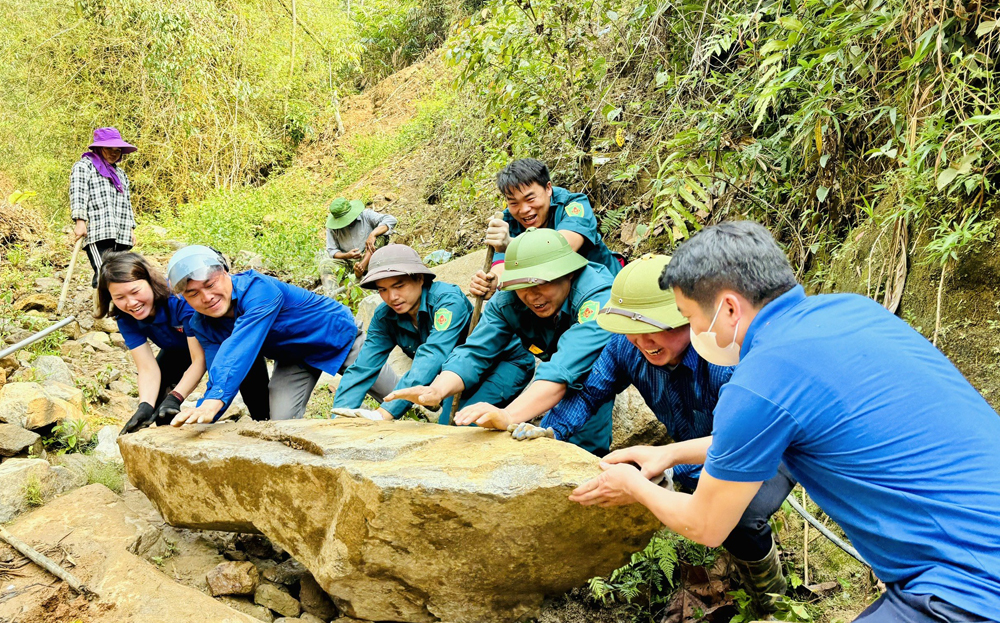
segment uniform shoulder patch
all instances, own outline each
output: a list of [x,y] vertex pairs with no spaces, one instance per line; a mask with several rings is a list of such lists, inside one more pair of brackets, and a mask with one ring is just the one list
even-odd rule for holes
[[592,320],[595,318],[600,309],[600,303],[593,300],[588,300],[579,308],[578,315],[578,321],[581,323]]
[[573,217],[581,217],[585,215],[585,210],[582,204],[575,201],[570,203],[565,206],[565,210],[568,216]]
[[440,309],[435,312],[434,321],[434,328],[438,331],[443,331],[448,329],[452,320],[452,314],[451,310],[445,309]]

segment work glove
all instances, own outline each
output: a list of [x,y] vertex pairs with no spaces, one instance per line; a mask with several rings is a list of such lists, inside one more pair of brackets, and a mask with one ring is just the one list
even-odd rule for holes
[[655,475],[649,480],[654,484],[666,489],[673,491],[674,489],[674,482],[673,478],[674,472],[673,467],[665,469],[663,473]]
[[386,421],[378,411],[366,409],[337,408],[333,408],[330,413],[335,417],[362,418],[377,421]]
[[492,217],[488,223],[485,239],[486,244],[492,246],[496,251],[505,252],[511,241],[509,226],[507,222],[502,219],[502,214],[498,213]]
[[157,426],[163,426],[167,425],[172,421],[173,417],[179,413],[181,409],[182,400],[170,392],[156,409],[155,418]]
[[149,426],[153,423],[155,418],[154,413],[154,407],[148,403],[141,401],[136,411],[120,432],[119,435],[128,434]]
[[511,433],[513,439],[521,441],[544,437],[555,439],[554,429],[550,427],[544,428],[533,425],[527,422],[520,423],[511,425],[507,428],[507,432]]

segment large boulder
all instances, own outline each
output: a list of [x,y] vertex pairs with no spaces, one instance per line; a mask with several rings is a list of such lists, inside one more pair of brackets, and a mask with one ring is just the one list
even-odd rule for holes
[[16,382],[5,384],[0,390],[0,422],[10,423],[29,429],[36,429],[66,419],[79,419],[83,417],[83,393],[79,389],[58,383],[43,385],[33,382]]
[[546,438],[523,444],[503,434],[477,428],[447,427],[406,421],[376,422],[340,418],[148,429],[118,438],[131,482],[148,496],[169,524],[189,528],[263,533],[305,566],[345,615],[369,620],[415,622],[484,623],[519,620],[536,612],[546,595],[561,594],[624,564],[632,553],[641,549],[661,523],[640,505],[606,509],[580,506],[566,499],[572,489],[601,473],[596,457],[572,445]]

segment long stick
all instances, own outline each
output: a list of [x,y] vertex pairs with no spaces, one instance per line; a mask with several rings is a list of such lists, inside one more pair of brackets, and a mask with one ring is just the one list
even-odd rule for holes
[[40,331],[0,351],[0,359],[1,359],[45,337],[51,333],[65,326],[75,320],[75,316],[71,315],[63,320]]
[[[471,335],[479,320],[484,302],[484,297],[478,295],[476,298],[467,336]],[[492,246],[487,245],[487,251],[486,258],[484,263],[483,272],[489,274],[492,266],[495,250]],[[449,424],[453,425],[462,393],[454,395],[449,418]]]
[[98,595],[84,585],[73,575],[64,569],[52,560],[39,552],[29,545],[11,534],[0,525],[0,537],[22,554],[50,573],[61,579],[77,592],[88,597],[97,597]]
[[76,242],[67,271],[60,297],[56,309],[56,314],[60,314],[64,306],[67,297],[69,286],[71,282],[76,261],[79,253],[81,249],[84,237],[79,237]]

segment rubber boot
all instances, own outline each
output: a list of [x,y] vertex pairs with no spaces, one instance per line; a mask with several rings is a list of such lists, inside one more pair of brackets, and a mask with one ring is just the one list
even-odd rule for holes
[[756,561],[745,561],[734,558],[743,578],[744,584],[754,598],[754,602],[762,613],[773,613],[780,598],[787,591],[787,583],[783,573],[776,545],[772,539],[772,545],[770,551],[763,559]]

